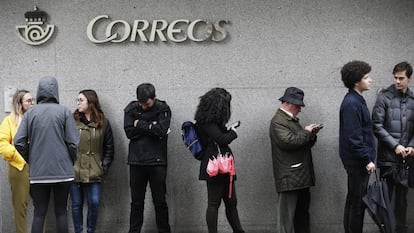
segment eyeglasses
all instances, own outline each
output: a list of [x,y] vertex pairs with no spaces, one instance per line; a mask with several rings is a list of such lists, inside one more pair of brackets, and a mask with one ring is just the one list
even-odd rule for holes
[[77,98],[76,100],[76,104],[77,102],[78,104],[83,102],[86,100],[82,98]]
[[32,99],[29,99],[22,101],[29,104],[34,104],[35,103],[35,99],[33,97]]

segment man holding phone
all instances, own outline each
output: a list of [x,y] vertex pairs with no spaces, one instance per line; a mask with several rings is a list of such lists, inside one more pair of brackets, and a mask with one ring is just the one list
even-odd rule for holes
[[393,70],[394,84],[385,89],[381,90],[377,98],[376,103],[373,109],[372,118],[374,128],[374,132],[378,140],[378,164],[381,176],[385,178],[387,183],[390,198],[394,199],[394,209],[397,228],[395,233],[407,233],[406,217],[407,209],[407,199],[408,187],[400,181],[393,178],[393,174],[399,169],[405,169],[406,157],[412,155],[414,151],[414,97],[413,93],[408,87],[411,80],[412,70],[411,65],[406,62],[401,62],[395,66]]
[[273,169],[277,194],[277,211],[276,232],[281,233],[310,233],[310,217],[309,213],[310,199],[310,187],[315,185],[315,177],[311,149],[317,139],[316,135],[322,127],[317,124],[310,124],[303,128],[299,123],[297,115],[305,105],[303,101],[304,92],[298,88],[294,87],[290,87],[285,90],[284,95],[279,99],[282,103],[271,121],[269,130],[272,150]]

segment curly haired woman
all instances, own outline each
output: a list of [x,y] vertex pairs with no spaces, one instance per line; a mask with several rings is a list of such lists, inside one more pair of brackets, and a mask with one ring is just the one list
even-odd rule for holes
[[[234,183],[231,183],[232,187],[229,187],[230,177],[229,173],[223,174],[219,174],[215,176],[211,177],[207,174],[206,170],[209,159],[217,155],[219,151],[223,154],[228,153],[232,154],[229,144],[238,137],[235,128],[228,129],[225,125],[229,120],[231,115],[231,109],[230,104],[231,100],[231,96],[229,92],[222,88],[214,88],[200,97],[200,101],[195,115],[195,119],[200,139],[204,149],[200,167],[199,179],[207,181],[208,201],[208,205],[206,215],[206,219],[209,233],[217,233],[217,228],[218,210],[222,199],[225,205],[225,210],[227,219],[232,228],[234,233],[244,233],[240,223],[237,208],[237,200]],[[231,196],[228,195],[231,189]]]

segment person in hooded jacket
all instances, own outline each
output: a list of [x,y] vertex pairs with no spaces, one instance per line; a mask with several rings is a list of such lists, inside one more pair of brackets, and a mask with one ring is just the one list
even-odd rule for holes
[[101,183],[103,180],[103,176],[107,174],[114,157],[114,144],[112,131],[110,123],[106,118],[103,112],[97,95],[94,90],[81,90],[76,100],[77,104],[77,108],[73,114],[80,137],[80,143],[76,161],[74,166],[75,174],[75,182],[71,188],[72,217],[75,233],[83,233],[83,206],[85,195],[86,197],[88,206],[87,223],[87,233],[94,233],[96,229],[100,199],[101,187]]
[[76,159],[76,154],[79,143],[79,135],[71,111],[67,108],[59,104],[58,83],[54,77],[42,77],[39,82],[37,92],[37,105],[25,113],[14,139],[14,143],[16,148],[30,166],[29,178],[30,186],[30,194],[33,201],[34,209],[33,220],[31,230],[32,233],[39,233],[43,232],[44,225],[51,193],[54,195],[54,204],[57,232],[62,233],[68,233],[67,210],[67,201],[70,188],[75,176],[73,166]]
[[220,174],[210,177],[206,170],[210,158],[216,157],[218,153],[224,154],[228,153],[234,156],[229,146],[229,144],[237,138],[236,128],[227,129],[225,125],[229,120],[231,116],[231,94],[226,90],[222,88],[214,88],[200,97],[200,101],[195,114],[195,119],[198,133],[204,149],[202,153],[199,175],[199,180],[205,180],[207,184],[208,200],[208,204],[206,214],[206,220],[209,233],[217,233],[218,210],[222,199],[225,205],[225,210],[227,219],[232,228],[234,233],[244,233],[239,218],[237,207],[237,197],[234,182],[230,182],[230,173]]
[[16,133],[25,112],[33,106],[34,100],[30,92],[26,90],[19,90],[13,95],[12,102],[12,110],[10,114],[4,118],[0,126],[0,153],[9,164],[8,174],[12,196],[12,202],[14,210],[14,216],[16,233],[27,233],[26,213],[28,204],[29,194],[29,169],[28,165],[13,145],[13,139]]
[[167,143],[171,117],[171,112],[170,108],[165,101],[157,99],[154,86],[149,83],[142,83],[136,88],[137,101],[130,102],[124,109],[124,130],[128,139],[130,139],[128,157],[128,163],[130,167],[130,185],[131,199],[130,224],[129,233],[137,233],[141,232],[143,221],[144,203],[147,184],[150,183],[151,192],[156,215],[156,222],[159,233],[167,233],[171,232],[169,222],[168,206],[166,200],[167,154]]

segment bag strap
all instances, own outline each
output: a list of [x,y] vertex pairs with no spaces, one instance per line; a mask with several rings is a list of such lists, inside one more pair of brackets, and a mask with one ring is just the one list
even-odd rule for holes
[[216,146],[217,148],[218,154],[222,154],[222,153],[218,144],[213,140],[213,142]]

